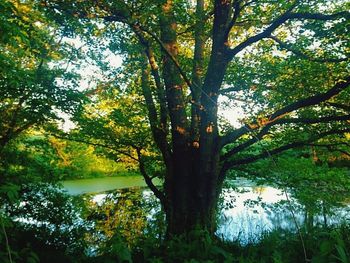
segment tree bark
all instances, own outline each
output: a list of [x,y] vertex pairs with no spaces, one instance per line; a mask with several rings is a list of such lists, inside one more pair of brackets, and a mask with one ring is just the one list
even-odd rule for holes
[[161,7],[163,12],[160,18],[161,40],[168,53],[163,55],[162,59],[163,67],[163,75],[166,91],[166,96],[171,123],[172,151],[172,165],[167,167],[168,172],[166,177],[164,186],[168,205],[166,211],[168,226],[168,231],[169,235],[180,234],[187,228],[187,222],[189,218],[188,212],[190,204],[188,199],[189,189],[188,187],[189,183],[188,181],[191,174],[190,169],[190,159],[188,143],[189,130],[187,116],[185,107],[184,90],[185,86],[178,69],[173,60],[169,58],[168,54],[173,57],[176,60],[178,56],[178,48],[176,28],[176,21],[173,12],[173,2],[169,0]]

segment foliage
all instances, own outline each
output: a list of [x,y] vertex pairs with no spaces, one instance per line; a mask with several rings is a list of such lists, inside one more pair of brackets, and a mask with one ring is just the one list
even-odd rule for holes
[[[148,185],[160,200],[168,217],[173,218],[169,222],[169,231],[183,233],[202,221],[204,228],[215,230],[214,214],[224,179],[230,171],[290,149],[313,145],[318,148],[344,145],[334,151],[348,153],[349,146],[346,142],[349,118],[348,33],[349,14],[347,3],[326,0],[301,2],[265,1],[208,1],[200,0],[194,2],[170,1],[117,1],[112,3],[88,1],[75,3],[71,1],[46,1],[43,6],[45,13],[56,21],[62,21],[62,15],[72,31],[81,37],[101,42],[101,49],[95,48],[98,59],[107,50],[123,57],[123,67],[116,70],[109,66],[103,67],[104,73],[99,82],[86,93],[92,99],[75,118],[78,122],[77,133],[69,135],[102,147],[103,151],[112,158],[125,156],[139,164],[140,170]],[[219,108],[233,110],[241,109],[244,113],[234,126],[220,114]],[[151,181],[156,176],[164,177],[164,188],[157,188]]]
[[19,2],[7,0],[1,2],[2,15],[0,21],[1,25],[0,54],[0,116],[1,120],[0,129],[1,152],[10,141],[29,128],[59,119],[59,111],[71,113],[78,109],[82,96],[77,90],[76,77],[65,70],[65,66],[58,63],[69,57],[69,47],[63,44],[55,35],[60,32],[54,22],[47,19],[34,2]]
[[[251,244],[245,247],[239,248],[241,254],[237,262],[243,263],[254,262],[269,262],[274,263],[279,262],[288,263],[305,261],[305,256],[298,235],[278,229],[270,233],[266,233],[257,244]],[[323,228],[317,228],[313,233],[302,233],[306,248],[307,261],[318,263],[327,262],[346,262],[349,258],[349,228],[346,224],[339,227],[331,229]]]
[[278,157],[258,162],[254,164],[246,166],[231,175],[247,177],[260,184],[265,185],[272,185],[284,191],[286,191],[302,205],[312,214],[322,213],[326,210],[327,214],[331,213],[332,208],[344,206],[350,186],[348,177],[349,171],[349,167],[335,167],[330,163],[325,162],[329,159],[333,160],[336,155],[329,153],[323,156],[324,162],[315,157],[315,151],[309,148],[302,151],[290,151]]
[[80,125],[69,135],[79,141],[88,142],[95,146],[97,153],[102,154],[114,161],[124,163],[132,169],[138,168],[136,149],[143,149],[148,152],[146,156],[155,156],[151,151],[152,142],[148,127],[148,123],[145,112],[145,108],[137,103],[142,103],[142,97],[134,90],[132,86],[127,90],[118,90],[118,87],[108,87],[108,90],[98,86],[98,93],[91,96],[90,100],[84,105],[84,110],[74,116],[74,120]]
[[[313,217],[317,213],[330,213],[333,207],[343,205],[349,186],[347,162],[349,158],[349,52],[349,2],[328,0],[310,1],[234,1],[177,0],[157,1],[105,1],[37,0],[25,1],[1,0],[0,36],[0,198],[2,207],[6,212],[1,217],[5,230],[0,239],[1,244],[6,243],[5,231],[10,228],[14,238],[13,256],[20,261],[47,260],[39,248],[47,248],[71,261],[74,253],[83,254],[84,240],[79,234],[85,233],[83,228],[72,229],[68,226],[78,219],[70,198],[38,182],[54,182],[63,178],[74,178],[83,173],[93,176],[118,171],[112,161],[124,162],[130,170],[138,167],[147,184],[159,200],[166,216],[167,232],[165,238],[163,228],[159,229],[159,246],[151,239],[150,244],[160,249],[165,247],[170,261],[181,260],[191,262],[210,260],[231,261],[236,260],[214,240],[216,210],[223,183],[229,173],[243,174],[259,182],[272,184],[284,189],[304,207],[308,221],[305,228],[307,251],[314,261],[348,261],[347,238],[342,236],[343,232],[331,231],[324,235],[333,243],[328,243],[314,231]],[[131,261],[133,256],[152,256],[146,236],[157,231],[147,229],[147,214],[138,208],[144,204],[119,197],[117,205],[112,197],[101,207],[89,204],[97,210],[90,216],[104,219],[95,226],[99,234],[86,237],[103,243],[106,260]],[[283,262],[287,257],[302,260],[293,235],[289,240],[292,250],[287,250],[287,243],[279,250],[272,233],[265,241],[272,243],[270,253],[260,260]],[[88,90],[77,75],[81,60],[98,68],[94,75],[90,66],[81,70],[92,75]],[[57,122],[62,121],[63,112],[77,123],[68,134],[57,128]],[[245,113],[233,123],[220,115],[222,109],[241,110]],[[123,58],[123,67],[116,69],[105,58],[113,54]],[[251,256],[240,260],[256,260],[255,251],[261,251],[259,245],[252,247]],[[24,214],[37,223],[39,228],[20,220]],[[152,181],[157,176],[164,180],[163,188],[156,186]],[[163,260],[166,255],[155,252],[154,261]],[[41,129],[55,133],[54,137],[43,134]],[[313,147],[316,156],[306,151],[307,147]],[[337,167],[336,160],[342,160],[343,168]],[[34,242],[21,243],[34,236]],[[6,254],[1,252],[0,258],[6,260]],[[133,229],[127,232],[131,220]],[[110,162],[100,156],[109,157]]]
[[89,146],[81,143],[61,140],[54,137],[45,135],[43,132],[32,130],[30,133],[24,134],[10,143],[4,151],[4,155],[1,168],[2,174],[0,181],[18,184],[33,182],[56,182],[61,180],[70,179],[84,178],[108,176],[122,176],[135,173],[124,164],[107,159],[100,155],[95,154],[93,146]]

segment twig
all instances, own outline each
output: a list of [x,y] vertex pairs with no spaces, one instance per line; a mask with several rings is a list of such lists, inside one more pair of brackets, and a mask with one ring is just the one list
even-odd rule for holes
[[12,257],[11,255],[11,251],[8,238],[6,230],[4,224],[3,219],[1,216],[0,218],[2,230],[4,234],[6,244],[7,254],[8,252],[9,262],[12,263],[13,263]]
[[283,187],[283,191],[286,197],[287,202],[288,204],[288,208],[291,213],[294,223],[296,227],[302,244],[304,256],[305,262],[310,262],[310,259],[307,258],[307,254],[305,245],[303,237],[301,231],[300,227],[296,219],[295,214],[293,210],[292,204],[290,200],[287,192],[287,188],[285,187]]

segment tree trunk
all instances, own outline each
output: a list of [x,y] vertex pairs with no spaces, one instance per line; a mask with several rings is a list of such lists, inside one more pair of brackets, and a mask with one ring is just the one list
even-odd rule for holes
[[[163,76],[165,85],[168,109],[171,123],[172,164],[167,166],[167,175],[165,179],[166,211],[169,235],[186,234],[192,230],[199,228],[214,234],[215,228],[215,212],[219,193],[221,192],[221,185],[218,178],[219,170],[219,150],[217,114],[217,106],[218,92],[221,86],[228,63],[225,56],[227,50],[226,39],[227,25],[230,17],[231,7],[227,2],[218,2],[215,7],[215,12],[212,50],[210,60],[203,83],[201,79],[203,67],[203,32],[197,24],[195,40],[196,40],[193,69],[193,85],[187,82],[174,61],[177,61],[178,53],[177,33],[172,0],[167,0],[163,7],[163,12],[160,18],[161,40],[168,53],[163,55]],[[198,107],[192,107],[192,122],[189,124],[186,108],[186,102],[185,95],[187,91],[184,81],[190,86],[192,99]],[[202,20],[203,14],[204,2],[199,2],[197,6],[198,21]]]
[[195,172],[196,170],[196,165],[192,165],[192,167],[187,167],[187,170],[184,170],[185,165],[183,166],[178,161],[177,166],[179,169],[173,174],[181,173],[190,175],[188,180],[176,180],[172,186],[172,193],[168,199],[168,207],[166,211],[166,215],[168,227],[168,236],[170,237],[176,235],[183,235],[187,236],[187,234],[194,230],[204,230],[213,235],[216,229],[216,210],[218,198],[218,194],[217,188],[210,179],[211,177],[204,178],[204,176],[201,181],[197,181],[203,174],[190,173],[190,171]]

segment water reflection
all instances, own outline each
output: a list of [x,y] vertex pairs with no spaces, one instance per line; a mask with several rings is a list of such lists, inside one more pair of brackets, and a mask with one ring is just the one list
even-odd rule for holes
[[[128,248],[141,248],[143,240],[152,240],[153,244],[159,244],[164,237],[165,227],[164,215],[161,211],[159,203],[151,191],[144,188],[131,188],[96,194],[87,194],[73,197],[66,195],[52,186],[38,185],[33,185],[23,192],[20,202],[7,207],[2,206],[21,227],[30,238],[24,239],[21,235],[21,240],[32,240],[33,236],[41,242],[38,246],[38,251],[45,251],[48,247],[56,250],[54,251],[65,250],[68,246],[72,253],[80,253],[84,250],[86,255],[95,256],[108,253],[112,255],[117,254],[122,250],[129,252]],[[226,188],[222,195],[218,216],[218,226],[217,235],[226,240],[238,241],[242,244],[259,242],[265,232],[277,229],[292,231],[296,231],[296,223],[307,232],[317,225],[326,226],[339,223],[350,218],[349,206],[343,207],[338,207],[325,204],[325,200],[314,200],[305,204],[299,203],[289,195],[290,203],[282,191],[272,187],[244,184],[246,185],[234,188]],[[295,214],[295,221],[292,217],[291,211]],[[310,204],[316,204],[312,208]]]
[[[259,241],[263,233],[277,229],[282,229],[292,231],[296,231],[296,224],[303,227],[307,227],[304,223],[312,220],[311,227],[321,224],[325,225],[325,217],[327,224],[339,223],[343,219],[349,218],[349,211],[344,208],[334,208],[329,210],[326,215],[312,212],[312,217],[308,210],[291,197],[287,200],[285,193],[278,189],[267,186],[245,186],[232,189],[224,189],[222,196],[222,200],[218,217],[218,226],[217,235],[224,239],[238,241],[242,244],[254,243]],[[159,203],[150,190],[143,188],[117,190],[116,191],[102,194],[90,195],[84,196],[90,211],[89,220],[93,220],[96,225],[96,230],[103,236],[108,239],[118,232],[125,241],[131,246],[137,243],[145,233],[156,232],[151,234],[162,238],[165,229],[164,216],[161,212]],[[292,217],[292,210],[295,217]]]
[[[326,227],[334,224],[338,224],[350,219],[350,208],[348,204],[343,207],[329,207],[327,211],[321,210],[317,211],[316,207],[309,207],[300,203],[284,191],[268,186],[253,186],[251,187],[239,187],[234,190],[226,189],[223,193],[223,206],[219,215],[219,224],[217,234],[224,239],[233,241],[238,240],[241,244],[254,243],[259,242],[263,234],[277,229],[281,229],[296,232],[298,228],[304,228],[305,231],[310,231],[313,227],[322,225]],[[317,199],[315,205],[323,202]]]
[[164,222],[159,203],[151,191],[141,188],[133,188],[129,189],[123,189],[101,194],[83,196],[88,211],[87,220],[94,223],[94,231],[89,238],[91,243],[100,244],[105,244],[105,247],[99,248],[105,251],[108,246],[108,240],[118,238],[121,242],[127,244],[128,248],[135,247],[148,234],[152,231],[152,236],[157,237],[161,237],[165,231]]
[[217,233],[220,236],[225,239],[232,240],[238,240],[242,243],[255,242],[263,232],[269,231],[273,229],[276,222],[270,220],[271,211],[267,210],[267,207],[286,199],[282,191],[279,190],[272,187],[240,187],[235,190],[226,189],[223,193],[224,204],[219,217],[219,225]]

